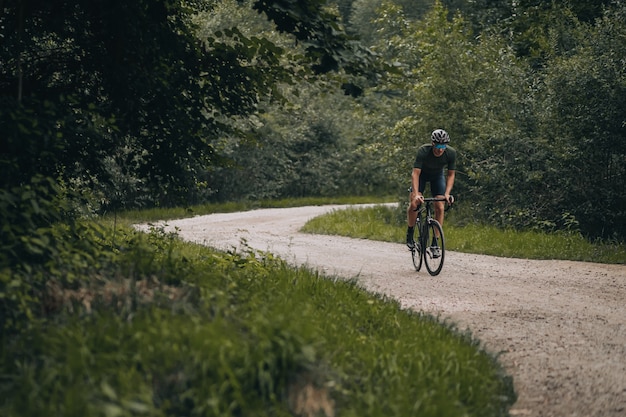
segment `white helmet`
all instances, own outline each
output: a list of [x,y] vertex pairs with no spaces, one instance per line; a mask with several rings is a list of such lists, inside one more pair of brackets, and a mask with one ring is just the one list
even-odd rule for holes
[[444,144],[450,142],[450,138],[448,133],[445,130],[441,129],[437,129],[432,132],[431,138],[433,142],[438,143]]

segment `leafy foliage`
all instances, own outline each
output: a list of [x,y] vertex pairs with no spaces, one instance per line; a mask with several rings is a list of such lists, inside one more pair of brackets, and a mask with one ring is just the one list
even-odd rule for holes
[[389,195],[390,183],[380,156],[369,148],[370,137],[374,132],[370,131],[357,120],[346,119],[341,116],[352,109],[352,99],[339,92],[326,92],[322,94],[316,91],[317,84],[309,83],[296,85],[298,96],[289,96],[290,108],[279,111],[271,106],[266,113],[259,116],[257,128],[246,138],[230,137],[223,141],[223,154],[231,158],[232,165],[215,169],[210,182],[218,185],[219,191],[215,196],[223,200],[249,199],[255,201],[261,199],[315,196],[365,195],[370,194]]
[[[540,228],[559,228],[564,215],[573,214],[586,235],[623,238],[623,231],[608,231],[600,221],[587,223],[587,218],[610,218],[612,224],[623,224],[622,146],[601,149],[591,145],[600,136],[610,136],[621,144],[623,83],[620,63],[623,4],[603,2],[590,6],[583,2],[472,2],[471,6],[464,1],[423,2],[409,11],[406,3],[339,2],[337,9],[320,2],[159,2],[124,4],[104,2],[32,2],[4,1],[0,76],[1,178],[3,190],[17,192],[38,174],[55,179],[91,211],[114,211],[145,205],[191,205],[214,199],[234,199],[390,191],[402,194],[415,148],[435,126],[448,129],[461,154],[456,194],[471,194],[478,214],[498,224]],[[589,216],[596,207],[592,202],[579,205],[580,196],[592,200],[580,178],[588,176],[609,187],[609,204],[600,208],[602,216]],[[360,46],[342,28],[365,35]],[[365,46],[392,65],[379,65]],[[355,100],[340,99],[339,85]],[[593,173],[580,169],[590,157]]]
[[325,8],[326,0],[309,0],[305,1],[287,0],[255,0],[254,8],[266,14],[275,23],[278,30],[292,34],[298,41],[302,42],[308,54],[314,61],[312,68],[317,73],[325,73],[342,68],[349,72],[356,73],[362,73],[364,68],[368,68],[370,59],[368,51],[355,41],[345,34],[338,15]]
[[582,42],[567,55],[552,61],[546,74],[546,111],[542,113],[547,138],[551,141],[553,152],[558,155],[557,166],[564,180],[560,183],[564,207],[569,207],[576,218],[580,221],[582,230],[588,235],[609,238],[623,238],[626,234],[624,191],[626,187],[626,136],[624,110],[626,103],[626,74],[621,57],[626,53],[626,28],[622,23],[626,9],[607,14],[595,27],[583,27],[586,41]]
[[[200,158],[211,153],[197,133],[208,123],[201,113],[203,101],[191,83],[199,69],[189,33],[182,21],[167,18],[183,11],[157,3],[110,4],[106,2],[81,2],[71,5],[65,2],[10,2],[3,17],[4,42],[1,54],[7,65],[3,66],[2,81],[4,104],[18,112],[35,115],[42,106],[48,119],[42,134],[36,129],[13,130],[13,134],[5,137],[13,154],[44,142],[50,150],[44,166],[40,160],[30,166],[28,160],[11,167],[10,177],[13,184],[20,184],[29,169],[37,168],[44,173],[61,171],[66,178],[95,176],[104,182],[108,179],[102,167],[103,158],[114,151],[124,139],[131,138],[149,153],[140,170],[153,190],[186,187],[180,159],[189,150],[195,150]],[[3,125],[12,126],[11,120],[4,120]],[[187,84],[183,90],[178,83]],[[31,123],[38,127],[39,121]]]
[[[15,0],[6,2],[0,23],[3,41],[0,51],[0,96],[3,158],[0,162],[0,171],[6,186],[19,185],[37,173],[92,187],[102,194],[119,185],[121,181],[112,177],[109,157],[123,154],[130,163],[119,161],[129,179],[120,184],[142,182],[134,188],[156,205],[190,204],[212,193],[203,176],[207,166],[218,163],[212,143],[219,135],[237,128],[230,118],[256,112],[259,101],[280,95],[275,86],[291,80],[293,67],[283,65],[284,50],[266,38],[245,34],[234,26],[199,37],[191,17],[215,6],[201,2],[135,2],[131,4],[104,1],[88,2],[28,2]],[[269,2],[257,2],[255,7],[277,21],[279,30],[290,32],[306,44],[306,51],[320,73],[338,69],[340,64],[357,72],[360,64],[348,56],[358,49],[341,31],[331,14],[324,12],[320,3],[310,2],[302,10],[291,4],[295,13],[284,15]],[[129,206],[137,193],[125,192],[119,206]],[[118,200],[105,194],[99,201],[106,206]]]
[[[471,25],[460,15],[451,18],[447,9],[439,3],[420,21],[406,21],[401,12],[389,5],[381,12],[380,27],[393,28],[376,48],[386,56],[398,57],[403,74],[387,78],[386,90],[399,92],[391,101],[399,108],[387,141],[380,142],[395,163],[398,183],[407,177],[416,146],[426,141],[431,130],[440,126],[449,131],[461,156],[455,192],[474,207],[475,216],[505,227],[529,228],[549,231],[569,227],[565,219],[573,217],[586,236],[624,239],[623,220],[623,174],[617,162],[623,159],[623,103],[619,92],[623,90],[623,76],[619,62],[623,45],[622,4],[593,25],[579,21],[571,9],[553,3],[539,19],[531,19],[531,31],[545,34],[534,39],[536,52],[522,52],[508,37],[500,35],[497,24],[475,36]],[[606,184],[607,196],[600,203],[588,179],[597,184]],[[545,9],[531,8],[520,19]],[[609,46],[603,39],[611,38],[615,43]]]

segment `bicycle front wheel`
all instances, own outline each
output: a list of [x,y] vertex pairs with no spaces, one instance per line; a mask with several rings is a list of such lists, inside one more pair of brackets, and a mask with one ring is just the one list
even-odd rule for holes
[[441,226],[439,222],[433,219],[431,219],[427,225],[427,232],[423,243],[426,245],[424,252],[424,263],[429,274],[434,276],[440,273],[444,263],[445,255],[444,234]]

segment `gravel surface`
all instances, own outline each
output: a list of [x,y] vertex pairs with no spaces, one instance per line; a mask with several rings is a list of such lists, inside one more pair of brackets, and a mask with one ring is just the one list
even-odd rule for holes
[[513,416],[610,417],[626,417],[626,266],[550,260],[544,261],[492,257],[447,251],[443,273],[433,278],[423,268],[419,273],[414,270],[409,253],[403,244],[299,233],[299,229],[311,218],[345,206],[330,206],[266,209],[235,213],[207,215],[167,222],[168,231],[178,227],[181,238],[221,249],[240,248],[243,242],[251,248],[270,252],[293,264],[305,264],[326,274],[357,279],[370,292],[383,293],[400,301],[404,307],[424,311],[456,324],[460,330],[469,329],[489,351],[500,354],[499,360],[513,378],[518,400],[509,413]]

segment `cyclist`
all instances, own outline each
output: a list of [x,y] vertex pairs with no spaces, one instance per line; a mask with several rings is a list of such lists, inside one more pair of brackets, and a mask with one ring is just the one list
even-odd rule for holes
[[[448,204],[453,204],[453,198],[450,194],[454,185],[457,153],[455,149],[448,145],[450,138],[448,133],[442,129],[435,129],[431,135],[431,144],[424,144],[418,150],[413,166],[409,206],[407,210],[407,220],[408,226],[406,244],[412,250],[415,244],[413,239],[418,207],[424,202],[423,193],[428,181],[432,195],[436,198],[445,198]],[[444,201],[434,203],[436,220],[443,226],[444,214]],[[447,175],[444,175],[444,168],[447,168]]]

